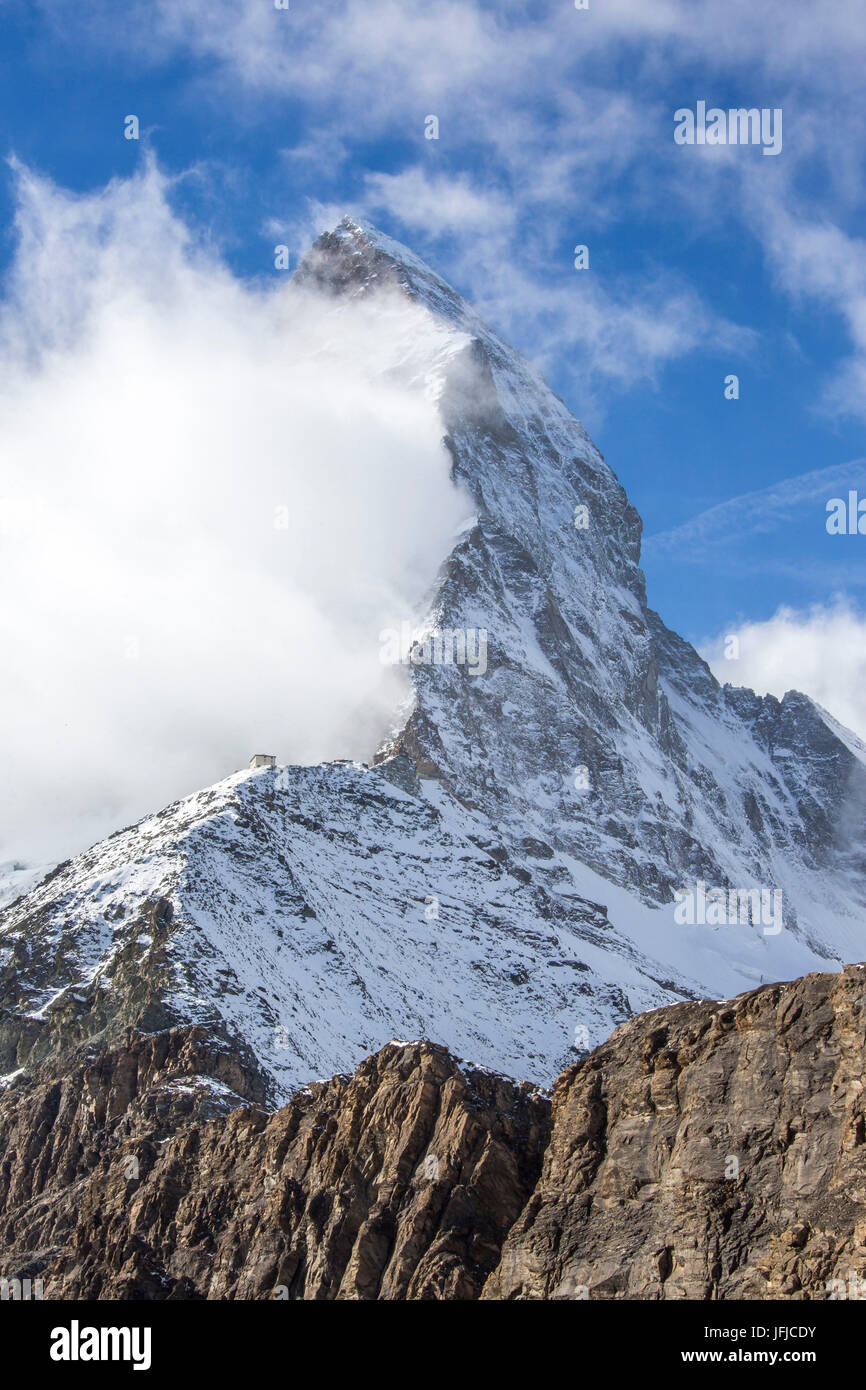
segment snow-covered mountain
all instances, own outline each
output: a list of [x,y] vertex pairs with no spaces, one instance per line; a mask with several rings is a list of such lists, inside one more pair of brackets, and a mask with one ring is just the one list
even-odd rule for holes
[[[640,518],[583,428],[531,367],[414,255],[375,231],[347,221],[317,242],[294,277],[341,302],[385,289],[407,294],[426,310],[431,332],[406,346],[405,380],[437,399],[454,480],[473,500],[476,515],[447,558],[411,663],[411,703],[393,738],[365,764],[343,763],[242,772],[119,833],[60,868],[0,913],[0,1071],[7,1074],[132,1026],[152,1032],[178,1022],[203,1022],[245,1053],[274,1099],[312,1078],[347,1069],[393,1036],[429,1037],[485,1066],[543,1082],[631,1014],[682,998],[731,995],[761,980],[785,978],[864,956],[866,747],[807,698],[792,691],[781,701],[717,683],[706,664],[648,608],[640,560]],[[675,893],[699,891],[698,885],[781,893],[782,917],[716,925],[675,921]],[[467,642],[466,660],[441,661],[443,633]]]

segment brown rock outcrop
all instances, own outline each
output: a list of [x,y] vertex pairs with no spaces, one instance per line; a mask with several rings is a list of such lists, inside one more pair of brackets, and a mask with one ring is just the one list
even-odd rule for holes
[[866,1120],[863,1089],[866,1070],[866,971],[852,965],[838,974],[810,975],[792,983],[764,987],[728,1003],[685,1004],[643,1015],[623,1025],[589,1059],[560,1076],[554,1091],[552,1135],[539,1184],[505,1244],[500,1265],[485,1287],[484,1298],[754,1299],[828,1297],[828,1280],[866,1272]]
[[2,1275],[43,1280],[46,1298],[137,1298],[474,1299],[497,1262],[503,1239],[535,1186],[549,1132],[549,1102],[532,1087],[459,1064],[443,1049],[427,1043],[393,1044],[366,1060],[354,1074],[307,1087],[273,1115],[251,1104],[211,1121],[201,1114],[203,1104],[227,1105],[225,1092],[199,1071],[201,1040],[178,1028],[159,1068],[152,1066],[153,1040],[136,1038],[70,1078],[21,1087],[5,1100],[0,1141],[6,1152],[0,1184]]

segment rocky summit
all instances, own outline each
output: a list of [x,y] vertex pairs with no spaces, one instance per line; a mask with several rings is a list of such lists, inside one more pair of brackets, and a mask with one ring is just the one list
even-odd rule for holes
[[808,698],[792,691],[781,700],[718,683],[700,656],[649,608],[640,563],[641,520],[589,436],[533,369],[412,253],[371,228],[345,221],[310,249],[288,293],[325,295],[335,317],[357,296],[409,297],[419,314],[397,377],[437,403],[452,480],[471,501],[473,516],[446,557],[406,665],[412,692],[391,736],[363,762],[254,767],[144,818],[28,885],[18,865],[0,915],[0,1123],[2,1135],[2,1274],[44,1279],[58,1297],[239,1298],[483,1298],[812,1296],[852,1258],[861,1232],[862,975],[866,869],[866,746]]

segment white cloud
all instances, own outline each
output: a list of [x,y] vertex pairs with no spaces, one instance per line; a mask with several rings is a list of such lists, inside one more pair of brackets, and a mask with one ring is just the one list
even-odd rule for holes
[[327,303],[287,288],[277,273],[268,288],[243,285],[172,216],[164,180],[152,166],[140,176],[78,199],[19,169],[19,251],[0,324],[0,627],[5,674],[0,693],[4,802],[0,831],[0,858],[57,855],[233,770],[258,750],[298,763],[340,755],[369,756],[388,725],[405,687],[379,660],[379,630],[417,609],[470,506],[452,486],[436,407],[423,393],[423,363],[439,332],[423,309],[401,297]]
[[[701,652],[719,681],[752,688],[759,694],[772,694],[780,698],[790,689],[809,695],[849,729],[866,738],[866,614],[860,612],[842,596],[830,603],[799,610],[783,606],[767,621],[752,622],[733,627],[701,647]],[[735,635],[739,642],[739,658],[734,660],[724,658],[726,636]]]
[[407,228],[424,231],[431,236],[465,232],[501,234],[514,223],[516,211],[514,203],[498,192],[475,186],[468,176],[431,175],[419,166],[412,166],[395,175],[376,173],[368,175],[365,181],[365,206],[374,212],[385,208]]

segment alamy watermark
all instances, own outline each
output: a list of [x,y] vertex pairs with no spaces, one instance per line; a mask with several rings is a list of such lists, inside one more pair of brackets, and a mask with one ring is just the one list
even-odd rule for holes
[[708,887],[701,879],[694,887],[675,890],[674,920],[679,925],[761,925],[765,936],[779,935],[783,927],[783,894],[780,890]]
[[707,106],[706,101],[699,100],[694,111],[689,108],[678,108],[674,114],[674,141],[680,145],[708,145],[761,144],[763,155],[778,155],[782,149],[782,108],[748,108],[725,109]]
[[34,1280],[2,1277],[0,1281],[0,1301],[42,1301],[44,1297],[44,1285],[41,1277]]
[[846,1300],[863,1301],[866,1297],[866,1281],[855,1270],[849,1270],[847,1282],[842,1278],[831,1278],[826,1281],[826,1291],[830,1300]]
[[487,629],[444,629],[436,628],[416,637],[410,622],[402,622],[399,628],[388,628],[379,633],[380,661],[384,664],[443,665],[465,665],[470,676],[483,676],[487,669]]
[[52,1361],[61,1362],[79,1361],[90,1362],[131,1362],[134,1371],[147,1370],[151,1367],[151,1353],[152,1331],[150,1327],[108,1326],[81,1326],[77,1319],[73,1319],[68,1327],[59,1325],[52,1330],[49,1354]]
[[860,499],[858,492],[852,489],[848,493],[847,501],[842,498],[831,498],[826,505],[827,517],[825,525],[827,533],[831,535],[866,535],[866,498]]

